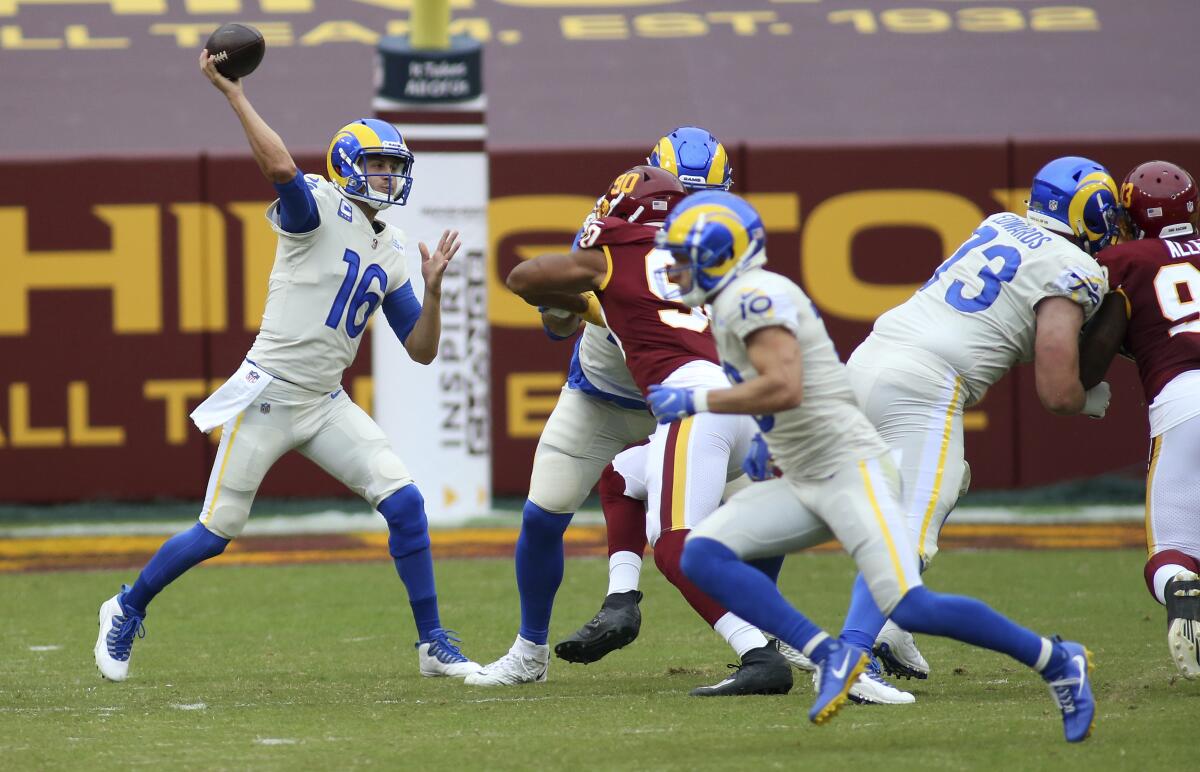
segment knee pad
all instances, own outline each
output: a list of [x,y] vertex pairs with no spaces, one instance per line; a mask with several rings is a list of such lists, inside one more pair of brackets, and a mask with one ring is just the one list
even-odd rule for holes
[[415,484],[410,484],[390,495],[378,504],[378,509],[384,517],[389,526],[389,552],[393,558],[400,558],[429,547],[430,543],[427,518],[424,508],[424,500]]
[[555,513],[573,513],[583,503],[599,475],[602,465],[596,462],[575,457],[556,449],[543,446],[535,456],[528,498],[545,511]]

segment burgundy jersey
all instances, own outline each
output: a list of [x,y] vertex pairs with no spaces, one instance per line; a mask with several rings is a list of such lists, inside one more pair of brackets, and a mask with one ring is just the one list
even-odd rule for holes
[[653,247],[658,227],[632,223],[616,217],[604,217],[589,223],[581,236],[579,247],[602,249],[608,262],[608,273],[597,294],[609,329],[624,352],[627,366],[639,388],[646,394],[650,385],[663,382],[667,376],[686,363],[699,360],[718,363],[719,359],[707,316],[700,310],[664,298],[656,280],[656,271],[672,262],[669,254]]
[[1128,325],[1123,347],[1136,359],[1147,402],[1152,402],[1166,384],[1183,372],[1200,369],[1200,239],[1168,240],[1147,238],[1117,245],[1104,250],[1096,258],[1108,270],[1110,287],[1124,296]]

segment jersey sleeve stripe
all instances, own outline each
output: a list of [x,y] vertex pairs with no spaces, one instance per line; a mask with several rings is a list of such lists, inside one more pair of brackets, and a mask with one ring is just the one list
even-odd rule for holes
[[1148,468],[1145,497],[1145,513],[1144,517],[1147,548],[1148,555],[1153,556],[1156,551],[1156,543],[1154,533],[1152,517],[1152,506],[1154,477],[1162,446],[1163,434],[1153,438]]
[[962,382],[961,377],[956,377],[950,399],[946,409],[943,423],[941,443],[932,487],[929,499],[925,506],[917,547],[922,561],[928,560],[924,549],[929,527],[932,521],[939,497],[945,469],[946,458],[953,425],[953,419],[959,400]]
[[225,448],[225,453],[222,459],[221,464],[211,501],[209,503],[208,509],[201,520],[202,524],[207,526],[208,522],[216,508],[217,502],[220,494],[222,483],[228,461],[242,421],[245,414],[245,409],[238,416]]
[[600,245],[606,258],[606,271],[599,288],[600,290],[604,290],[610,282],[613,274],[613,260],[610,248],[606,245]]
[[866,461],[859,461],[858,465],[864,484],[868,500],[871,506],[881,533],[884,537],[890,558],[899,583],[901,595],[907,592],[909,588],[908,579],[905,574],[896,546],[874,491],[874,484]]

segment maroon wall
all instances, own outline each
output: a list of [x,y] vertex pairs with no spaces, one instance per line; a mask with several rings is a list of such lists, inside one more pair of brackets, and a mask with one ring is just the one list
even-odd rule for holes
[[[235,369],[256,331],[275,241],[260,214],[273,193],[249,159],[198,157],[64,163],[3,163],[4,179],[21,181],[0,190],[0,408],[0,501],[59,501],[92,498],[201,497],[215,447],[185,417],[211,387]],[[1068,152],[1092,155],[1119,175],[1139,161],[1158,156],[1200,169],[1200,141],[1167,143],[921,145],[829,148],[733,146],[736,191],[749,195],[768,223],[771,266],[801,282],[820,308],[843,357],[867,334],[871,320],[918,285],[978,222],[1014,194],[1017,208],[1031,174],[1050,157]],[[524,495],[538,431],[565,375],[570,345],[551,343],[541,331],[535,313],[503,290],[502,279],[520,258],[566,245],[594,197],[624,168],[642,160],[645,147],[597,152],[498,151],[492,154],[490,219],[494,488],[498,494]],[[1144,408],[1133,368],[1120,363],[1113,374],[1114,404],[1105,421],[1051,417],[1038,406],[1027,367],[997,385],[968,417],[967,452],[978,488],[1025,486],[1113,471],[1137,472],[1147,447]],[[274,469],[261,490],[266,495],[342,495],[340,486],[296,456]],[[344,381],[352,396],[370,402],[369,358],[363,355]],[[312,158],[300,160],[306,169],[320,168]]]

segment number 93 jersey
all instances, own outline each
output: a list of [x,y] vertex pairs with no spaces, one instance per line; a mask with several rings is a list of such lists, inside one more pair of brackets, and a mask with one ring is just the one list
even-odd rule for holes
[[909,300],[879,317],[870,337],[890,345],[916,347],[935,354],[949,364],[965,381],[968,405],[977,401],[1016,362],[1033,360],[1037,303],[1048,297],[1066,297],[1082,307],[1085,321],[1095,313],[1108,285],[1105,272],[1094,259],[1067,240],[1010,212],[989,216]]
[[343,371],[353,362],[369,318],[386,295],[408,282],[403,232],[388,224],[377,234],[369,220],[329,182],[318,175],[305,175],[319,210],[320,223],[312,232],[292,234],[280,228],[277,200],[269,206],[265,216],[279,237],[261,327],[247,358],[274,376],[315,391],[332,392],[338,389]]
[[802,480],[821,479],[831,476],[847,463],[882,455],[889,450],[857,404],[846,370],[811,300],[789,279],[764,269],[754,269],[733,280],[716,298],[711,309],[718,351],[727,376],[735,384],[759,375],[749,359],[746,339],[757,330],[773,326],[783,327],[796,337],[802,353],[803,394],[800,406],[779,413],[754,417],[785,477]]

